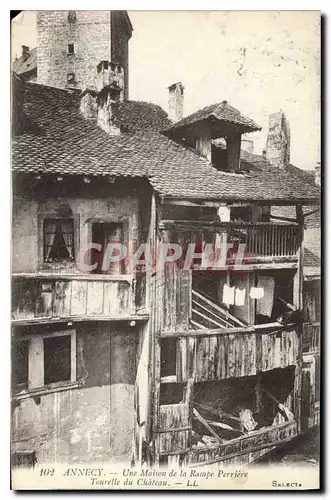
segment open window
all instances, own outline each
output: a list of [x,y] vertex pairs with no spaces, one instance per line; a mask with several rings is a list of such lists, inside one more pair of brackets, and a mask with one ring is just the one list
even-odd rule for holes
[[72,218],[49,218],[44,219],[43,234],[44,238],[43,243],[43,247],[44,262],[47,263],[69,261],[74,261],[74,224]]
[[76,381],[76,330],[66,330],[56,332],[40,334],[34,334],[13,339],[12,354],[12,386],[14,395],[23,392],[30,391],[53,389],[69,384]]
[[[93,273],[100,274],[123,274],[125,270],[125,264],[123,258],[116,262],[107,260],[107,252],[111,252],[114,257],[120,254],[120,250],[116,249],[116,244],[124,244],[124,227],[123,223],[113,222],[92,222],[92,242],[101,245],[101,250],[93,249],[92,254],[92,262],[97,264],[97,266]],[[114,244],[114,248],[111,251],[111,245]]]
[[293,283],[295,272],[295,270],[279,270],[275,271],[262,271],[256,274],[255,279],[255,284],[254,288],[257,294],[255,301],[255,324],[262,324],[275,322],[287,314],[291,312],[291,306],[293,306]]

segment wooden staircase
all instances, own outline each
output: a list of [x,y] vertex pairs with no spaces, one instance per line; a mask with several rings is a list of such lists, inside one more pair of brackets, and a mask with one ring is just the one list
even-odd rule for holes
[[208,295],[192,290],[191,326],[195,329],[218,329],[222,328],[226,329],[230,328],[247,327],[247,325],[229,313],[229,311],[221,305],[215,302],[215,300]]

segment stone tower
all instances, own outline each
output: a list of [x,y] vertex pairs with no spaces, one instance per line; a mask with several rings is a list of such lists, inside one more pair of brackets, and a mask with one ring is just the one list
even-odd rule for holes
[[84,89],[91,85],[95,85],[96,69],[100,61],[110,61],[121,65],[124,70],[124,98],[128,99],[129,78],[128,59],[128,43],[132,35],[132,27],[127,11],[37,11],[37,83],[62,88],[71,88]]

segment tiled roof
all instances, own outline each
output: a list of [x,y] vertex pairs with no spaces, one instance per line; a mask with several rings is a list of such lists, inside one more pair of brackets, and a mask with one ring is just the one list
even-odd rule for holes
[[235,174],[217,171],[208,161],[201,157],[194,151],[178,144],[160,133],[167,121],[167,114],[157,105],[141,102],[129,101],[119,104],[114,121],[125,130],[118,136],[109,136],[91,120],[86,120],[79,111],[80,99],[80,92],[75,90],[63,90],[26,82],[25,101],[24,107],[29,126],[27,130],[13,139],[12,150],[12,165],[14,171],[26,173],[48,173],[72,175],[147,177],[154,189],[162,196],[167,197],[225,200],[277,200],[281,201],[300,200],[309,202],[318,196],[318,190],[303,183],[299,185],[294,174],[287,172],[277,172],[267,164],[245,173]]
[[303,261],[304,267],[319,267],[321,262],[318,256],[316,255],[307,248],[305,246],[304,251],[304,257]]
[[227,103],[227,100],[222,102],[208,106],[190,115],[175,123],[168,128],[168,130],[173,130],[189,126],[195,123],[210,119],[210,118],[234,124],[244,128],[248,131],[252,131],[261,130],[261,127],[251,119],[245,116],[238,110]]
[[37,48],[35,48],[30,50],[28,57],[24,57],[22,56],[14,60],[12,66],[13,71],[19,75],[22,75],[24,78],[24,74],[33,72],[37,72]]

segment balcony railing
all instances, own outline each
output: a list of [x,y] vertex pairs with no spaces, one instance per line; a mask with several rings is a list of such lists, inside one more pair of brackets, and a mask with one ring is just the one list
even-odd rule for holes
[[144,276],[139,276],[139,289],[137,293],[136,278],[132,275],[57,275],[43,273],[45,274],[14,274],[12,282],[12,317],[13,323],[36,323],[50,320],[71,319],[81,320],[96,319],[106,320],[111,319],[139,319],[139,315],[145,315],[145,292],[146,288],[142,283]]
[[[258,257],[267,258],[295,258],[299,247],[300,239],[300,227],[296,224],[279,224],[259,222],[255,223],[251,222],[229,222],[207,221],[171,220],[162,220],[160,223],[160,228],[169,232],[164,238],[168,242],[181,244],[183,249],[189,243],[196,243],[197,247],[201,250],[206,242],[216,244],[216,234],[219,234],[219,243],[223,243],[232,244],[235,251],[240,244],[245,244],[245,260],[248,264],[249,259]],[[231,250],[228,254],[228,259],[231,252]]]
[[185,383],[192,377],[195,382],[214,381],[242,377],[253,376],[257,373],[295,365],[297,360],[298,343],[295,325],[284,327],[276,323],[267,325],[256,325],[252,327],[234,328],[230,330],[218,329],[211,329],[193,330],[185,332],[163,332],[160,338],[177,337],[176,344],[176,360],[175,373],[170,382]]

